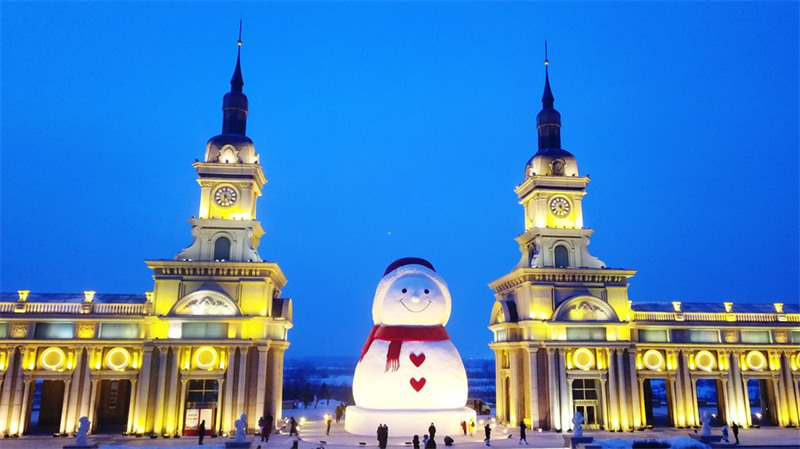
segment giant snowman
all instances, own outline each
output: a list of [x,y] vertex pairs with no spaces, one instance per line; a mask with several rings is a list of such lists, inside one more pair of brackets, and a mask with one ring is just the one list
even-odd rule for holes
[[465,406],[468,391],[466,372],[460,356],[444,327],[451,313],[451,298],[447,285],[427,260],[416,258],[402,258],[389,265],[377,287],[372,308],[374,325],[362,350],[361,358],[356,367],[353,383],[353,393],[356,405],[346,408],[345,428],[348,432],[363,435],[374,435],[378,424],[387,424],[391,436],[423,435],[433,421],[437,429],[437,435],[452,435],[462,432],[460,423],[475,417],[475,412]]

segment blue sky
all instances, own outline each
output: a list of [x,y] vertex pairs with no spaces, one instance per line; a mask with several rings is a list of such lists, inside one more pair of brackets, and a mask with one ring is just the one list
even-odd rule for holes
[[248,127],[269,180],[258,206],[265,232],[260,255],[279,263],[290,280],[283,293],[294,300],[295,318],[290,355],[356,355],[368,333],[373,292],[387,264],[408,254],[429,259],[449,284],[455,302],[448,330],[463,356],[490,356],[487,325],[494,296],[486,284],[508,272],[520,258],[514,238],[523,231],[523,212],[512,189],[523,180],[525,162],[536,152],[535,116],[541,106],[544,38],[549,40],[552,88],[563,119],[562,145],[577,156],[580,172],[592,176],[584,202],[585,224],[595,230],[590,250],[610,266],[640,270],[630,283],[632,301],[798,302],[799,249],[799,7],[797,2],[591,2],[243,3],[3,2],[0,6],[0,287],[1,291],[142,293],[153,288],[144,259],[172,258],[192,240],[186,219],[198,213],[199,192],[191,162],[203,156],[206,140],[221,131],[221,103],[234,67],[239,18],[244,20],[242,67],[250,108]]

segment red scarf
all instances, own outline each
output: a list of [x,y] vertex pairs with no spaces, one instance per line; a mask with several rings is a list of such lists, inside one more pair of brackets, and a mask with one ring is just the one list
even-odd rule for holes
[[390,342],[387,353],[387,358],[385,371],[388,371],[391,366],[393,372],[399,368],[399,358],[403,341],[438,341],[449,340],[449,335],[443,326],[390,326],[374,325],[362,350],[360,361],[364,358],[374,339],[382,340]]

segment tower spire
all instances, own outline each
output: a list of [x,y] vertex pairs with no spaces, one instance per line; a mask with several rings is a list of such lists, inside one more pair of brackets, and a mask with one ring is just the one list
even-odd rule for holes
[[545,58],[544,62],[545,70],[545,83],[542,101],[542,109],[537,116],[538,144],[539,152],[548,149],[561,149],[561,144],[560,134],[561,120],[560,113],[554,109],[554,97],[550,86],[549,77],[549,62],[547,48],[547,42],[545,39]]
[[235,92],[242,93],[243,81],[241,70],[240,59],[242,41],[241,37],[242,29],[242,21],[240,18],[239,36],[237,44],[237,59],[235,69],[231,81],[231,92]]

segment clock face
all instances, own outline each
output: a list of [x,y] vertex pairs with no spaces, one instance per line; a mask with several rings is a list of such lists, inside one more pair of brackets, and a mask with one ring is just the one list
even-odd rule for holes
[[570,211],[570,204],[566,198],[562,197],[556,197],[551,200],[550,205],[550,209],[552,214],[558,217],[564,217],[568,215]]
[[235,203],[237,198],[237,194],[235,190],[231,187],[227,186],[223,186],[216,190],[214,197],[217,204],[223,207],[228,207]]

